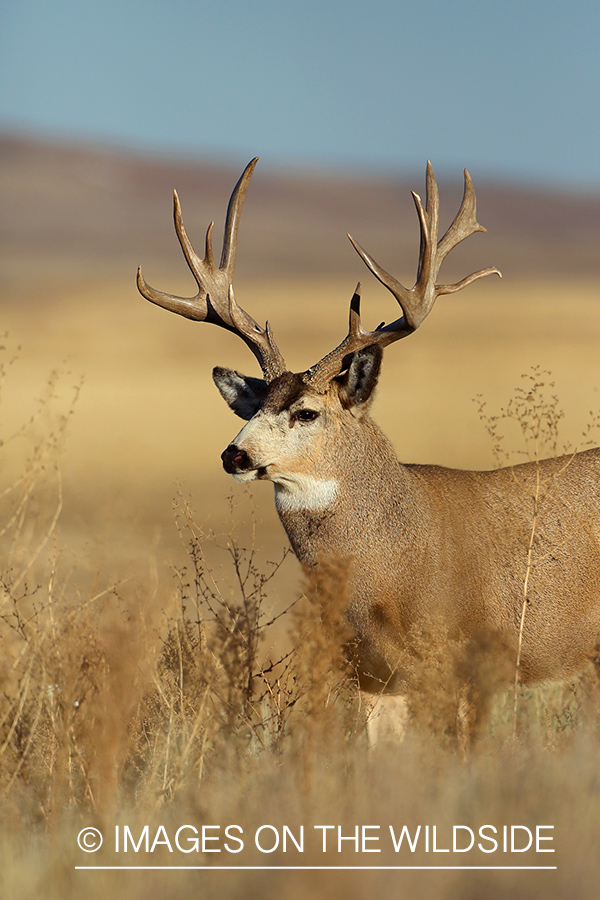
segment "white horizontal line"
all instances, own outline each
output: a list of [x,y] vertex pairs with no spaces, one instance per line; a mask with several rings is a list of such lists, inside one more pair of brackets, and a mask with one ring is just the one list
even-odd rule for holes
[[484,870],[488,871],[541,870],[556,870],[558,866],[418,866],[241,866],[223,866],[211,865],[209,866],[75,866],[75,870],[192,870],[215,871],[246,871],[250,870],[261,871],[275,870],[300,871],[309,871],[319,870],[338,871],[359,870],[363,871],[416,870],[426,870],[430,871],[445,870]]

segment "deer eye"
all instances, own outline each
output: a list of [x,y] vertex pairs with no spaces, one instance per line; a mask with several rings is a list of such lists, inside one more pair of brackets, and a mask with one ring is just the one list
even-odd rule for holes
[[293,414],[293,419],[300,422],[304,423],[313,421],[317,418],[319,414],[317,411],[308,409],[301,409]]

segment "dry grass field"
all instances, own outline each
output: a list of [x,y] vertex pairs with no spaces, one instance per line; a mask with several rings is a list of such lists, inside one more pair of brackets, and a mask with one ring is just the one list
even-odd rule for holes
[[[600,874],[600,710],[592,678],[521,694],[516,741],[512,739],[512,695],[499,696],[488,731],[466,763],[457,748],[451,666],[433,647],[421,680],[421,711],[403,744],[367,750],[361,702],[339,663],[340,599],[335,584],[324,587],[331,611],[321,616],[314,585],[304,584],[285,543],[268,484],[245,490],[222,472],[219,455],[239,426],[213,386],[209,372],[218,363],[252,373],[255,360],[233,337],[152,308],[134,290],[135,265],[141,261],[150,284],[190,294],[186,275],[144,253],[123,276],[98,264],[75,271],[52,270],[28,247],[18,274],[14,256],[3,270],[2,385],[0,400],[0,586],[3,596],[0,617],[0,878],[5,898],[130,898],[379,896],[457,898],[595,898]],[[373,414],[393,441],[401,459],[473,468],[494,466],[492,446],[473,399],[482,394],[491,414],[504,406],[534,364],[549,371],[566,418],[560,423],[560,442],[577,447],[591,415],[600,412],[600,276],[533,278],[524,273],[478,284],[455,298],[443,298],[418,334],[388,350]],[[297,274],[260,280],[248,274],[236,280],[236,297],[260,322],[268,317],[290,368],[305,369],[344,335],[352,279]],[[399,831],[437,826],[437,849],[450,846],[453,826],[553,826],[553,852],[426,852],[424,843],[394,852],[389,827]],[[255,848],[254,833],[265,824],[306,837],[302,854],[291,841],[269,854]],[[369,324],[390,318],[391,298],[356,270],[364,287],[364,317]],[[349,837],[364,825],[380,853],[356,852],[352,840],[339,845],[333,829],[324,854],[318,825],[333,825]],[[387,866],[556,866],[555,871],[393,870]],[[89,825],[102,830],[105,844],[97,854],[79,850],[76,836]],[[177,849],[174,834],[184,825],[206,833],[205,853],[184,842]],[[203,866],[203,870],[82,871],[88,866]],[[153,852],[122,850],[126,825],[137,843],[146,825]],[[305,871],[219,870],[218,866],[287,866],[305,867]],[[322,871],[315,866],[379,866],[377,871]],[[505,448],[522,450],[520,435],[505,431]],[[262,840],[270,850],[274,832],[265,831]]]

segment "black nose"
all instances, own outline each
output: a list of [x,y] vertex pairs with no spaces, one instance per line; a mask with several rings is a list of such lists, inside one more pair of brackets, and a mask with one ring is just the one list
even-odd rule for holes
[[235,444],[230,444],[221,455],[225,471],[230,474],[251,468],[251,460],[245,450],[238,448]]

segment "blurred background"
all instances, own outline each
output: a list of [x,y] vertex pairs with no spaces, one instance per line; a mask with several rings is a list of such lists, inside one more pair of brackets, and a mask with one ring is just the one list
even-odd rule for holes
[[301,3],[188,0],[104,0],[18,0],[0,9],[0,296],[7,361],[1,411],[5,436],[30,415],[51,371],[60,370],[57,402],[67,405],[71,386],[84,380],[63,453],[62,535],[74,546],[100,547],[109,567],[151,559],[167,562],[179,544],[170,502],[180,481],[205,528],[220,530],[228,515],[228,491],[241,500],[242,518],[255,503],[258,540],[268,556],[284,545],[268,485],[258,484],[247,495],[222,472],[219,454],[240,427],[211,384],[211,367],[225,364],[257,375],[255,362],[240,340],[153,308],[136,293],[135,274],[139,262],[150,285],[187,296],[196,292],[172,230],[171,189],[178,188],[189,235],[200,251],[211,218],[219,237],[230,192],[248,159],[262,157],[245,205],[237,256],[236,297],[259,322],[269,319],[290,368],[304,370],[341,340],[346,330],[348,303],[357,280],[363,280],[363,316],[368,327],[397,316],[395,302],[366,271],[345,237],[348,231],[402,282],[413,285],[418,255],[418,227],[409,189],[424,193],[425,162],[431,158],[440,184],[442,228],[451,222],[461,198],[463,166],[469,167],[477,191],[479,220],[489,229],[455,250],[442,271],[447,281],[492,264],[503,270],[503,281],[488,278],[455,297],[443,297],[420,333],[388,350],[374,414],[405,460],[479,468],[493,465],[492,446],[472,398],[483,394],[490,412],[500,410],[533,364],[551,371],[565,416],[564,438],[576,445],[590,412],[600,409],[600,303],[599,6],[585,2],[531,2],[307,0]]

